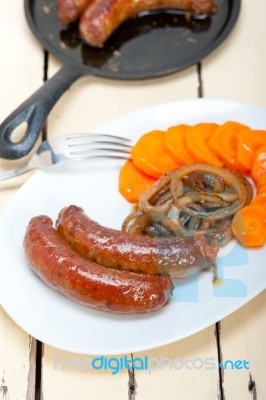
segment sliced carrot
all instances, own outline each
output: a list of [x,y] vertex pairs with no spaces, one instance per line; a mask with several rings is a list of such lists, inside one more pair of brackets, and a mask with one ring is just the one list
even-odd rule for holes
[[131,203],[137,203],[141,195],[150,187],[156,182],[156,179],[152,178],[145,174],[135,166],[131,160],[128,160],[123,166],[120,171],[119,178],[119,190],[122,195]]
[[159,178],[163,174],[179,167],[179,166],[168,153],[164,150],[164,142],[165,132],[158,130],[154,130],[143,135],[133,147],[131,151],[133,162],[135,166],[148,175],[155,178]]
[[179,125],[173,126],[168,129],[165,134],[165,139],[164,143],[165,149],[179,165],[185,165],[190,164],[195,162],[194,158],[190,155],[186,147],[186,133],[189,125],[181,124]]
[[261,185],[259,189],[257,189],[257,194],[260,195],[266,195],[266,185],[262,186]]
[[218,167],[223,167],[223,162],[217,157],[213,153],[208,147],[208,143],[219,126],[218,124],[212,123],[200,123],[193,126],[188,127],[186,134],[186,146],[189,152],[196,162],[200,162],[209,164],[214,165]]
[[223,160],[224,164],[231,169],[240,171],[240,167],[236,160],[236,151],[238,136],[239,132],[243,130],[248,128],[248,127],[240,123],[232,121],[229,121],[218,127],[213,136],[210,140],[208,144],[210,148],[217,157]]
[[259,204],[253,204],[245,207],[237,212],[234,217],[232,223],[232,230],[236,238],[240,244],[246,247],[255,247],[264,246],[266,239],[266,213],[263,206]]
[[262,206],[266,207],[266,194],[258,194],[260,195],[256,195],[252,200],[251,204],[260,204]]
[[259,178],[256,184],[257,188],[258,191],[262,186],[266,186],[266,172],[262,174]]
[[255,156],[251,172],[251,175],[254,181],[257,182],[262,175],[266,173],[266,146],[262,146],[255,154]]
[[266,145],[266,130],[259,130],[245,129],[239,132],[237,143],[236,156],[237,163],[243,168],[242,172],[250,173],[252,166],[254,161],[255,153],[259,148]]

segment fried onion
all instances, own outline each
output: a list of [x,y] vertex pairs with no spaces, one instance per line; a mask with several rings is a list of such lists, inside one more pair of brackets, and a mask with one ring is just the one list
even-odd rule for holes
[[214,246],[222,247],[232,238],[231,223],[233,215],[242,207],[250,202],[253,196],[253,188],[247,179],[243,176],[223,168],[202,164],[194,164],[185,166],[164,175],[149,189],[141,196],[137,210],[126,218],[121,229],[131,233],[159,237],[184,236],[202,235],[207,237]]

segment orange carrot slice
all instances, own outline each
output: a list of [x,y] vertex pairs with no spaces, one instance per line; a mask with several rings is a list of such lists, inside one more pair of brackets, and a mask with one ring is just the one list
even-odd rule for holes
[[190,155],[186,147],[186,133],[189,125],[181,124],[179,125],[173,126],[168,129],[165,134],[165,138],[164,143],[165,149],[179,165],[185,165],[190,164],[195,162],[194,158]]
[[243,172],[249,173],[251,170],[253,164],[256,151],[261,147],[266,145],[266,130],[259,130],[245,129],[239,133],[237,143],[236,153],[236,157],[237,163],[241,165]]
[[255,247],[264,246],[266,239],[266,213],[263,206],[259,204],[253,204],[245,207],[237,212],[234,217],[232,223],[232,230],[236,238],[240,244],[246,247]]
[[215,132],[213,136],[208,143],[210,148],[217,157],[223,160],[224,164],[229,168],[235,170],[241,170],[236,160],[236,151],[238,136],[239,132],[243,130],[249,128],[244,125],[237,122],[232,121],[228,121],[220,126]]
[[260,195],[256,195],[252,200],[251,204],[260,204],[262,206],[266,207],[266,194],[258,194]]
[[173,159],[164,149],[164,142],[165,132],[158,130],[154,130],[143,135],[133,147],[131,151],[132,158],[135,166],[151,177],[158,178],[163,174],[179,167],[179,166]]
[[266,146],[262,146],[255,154],[255,156],[251,172],[251,175],[254,181],[257,182],[262,175],[266,173]]
[[259,178],[256,184],[257,188],[258,191],[262,186],[266,186],[266,170],[265,173],[262,174]]
[[120,171],[119,178],[119,190],[122,195],[131,203],[137,203],[141,195],[150,187],[156,182],[156,179],[152,178],[145,174],[135,166],[131,160],[128,160],[123,166]]
[[262,186],[259,187],[261,188],[257,189],[257,194],[260,195],[264,195],[262,194],[266,195],[266,185]]
[[212,137],[219,126],[218,124],[212,123],[200,123],[193,126],[188,127],[186,134],[186,146],[189,152],[196,162],[200,162],[217,166],[218,167],[223,167],[223,162],[217,157],[213,153],[208,147],[208,143]]

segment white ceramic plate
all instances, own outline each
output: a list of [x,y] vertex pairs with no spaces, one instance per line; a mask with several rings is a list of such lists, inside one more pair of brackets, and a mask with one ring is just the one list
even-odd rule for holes
[[[248,302],[265,288],[266,276],[265,260],[266,256],[266,248],[251,250],[243,249],[233,241],[222,250],[218,260],[219,274],[223,281],[223,285],[219,287],[212,286],[212,272],[205,272],[178,283],[171,304],[159,312],[138,316],[113,315],[81,306],[50,289],[28,267],[23,251],[22,244],[25,229],[30,218],[39,214],[47,214],[55,220],[60,209],[66,205],[75,204],[84,208],[90,217],[109,227],[119,228],[123,219],[130,211],[130,206],[118,192],[118,174],[121,163],[112,161],[94,162],[90,161],[58,166],[34,174],[12,199],[0,219],[1,262],[0,267],[0,298],[2,306],[15,322],[34,337],[57,348],[81,354],[102,355],[119,354],[144,350],[167,344],[190,335],[218,321]],[[224,122],[228,120],[236,120],[255,128],[266,129],[266,111],[238,103],[219,100],[191,100],[155,106],[133,113],[102,127],[99,131],[124,135],[135,139],[145,132],[156,128],[163,129],[182,122],[193,123],[204,121]]]

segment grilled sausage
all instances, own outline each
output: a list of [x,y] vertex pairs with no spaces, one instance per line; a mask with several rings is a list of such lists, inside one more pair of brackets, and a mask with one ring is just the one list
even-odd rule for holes
[[82,11],[90,4],[92,0],[58,0],[58,16],[60,21],[63,26],[66,26],[78,19]]
[[89,218],[85,213],[82,208],[75,206],[70,206],[65,208],[60,212],[57,224],[57,229],[62,237],[72,248],[85,257],[98,263],[109,267],[138,272],[142,272],[151,274],[168,273],[174,278],[182,277],[194,272],[207,268],[213,265],[217,252],[217,248],[209,247],[204,240],[199,237],[195,238],[182,237],[168,238],[153,238],[135,234],[128,233],[104,227]]
[[72,299],[84,305],[109,312],[130,314],[137,313],[145,313],[157,310],[164,306],[170,299],[173,289],[173,285],[169,275],[159,275],[155,276],[116,270],[102,266],[87,260],[73,251],[61,238],[57,231],[53,228],[51,219],[46,216],[39,216],[32,219],[29,224],[24,239],[24,247],[28,261],[32,268],[40,277],[44,282],[54,289]]
[[143,11],[159,9],[178,9],[190,11],[195,14],[206,13],[211,13],[214,7],[213,0],[97,0],[88,5],[88,6],[81,16],[79,27],[82,38],[89,44],[96,47],[102,47],[104,43],[107,39],[119,25],[127,19]]

